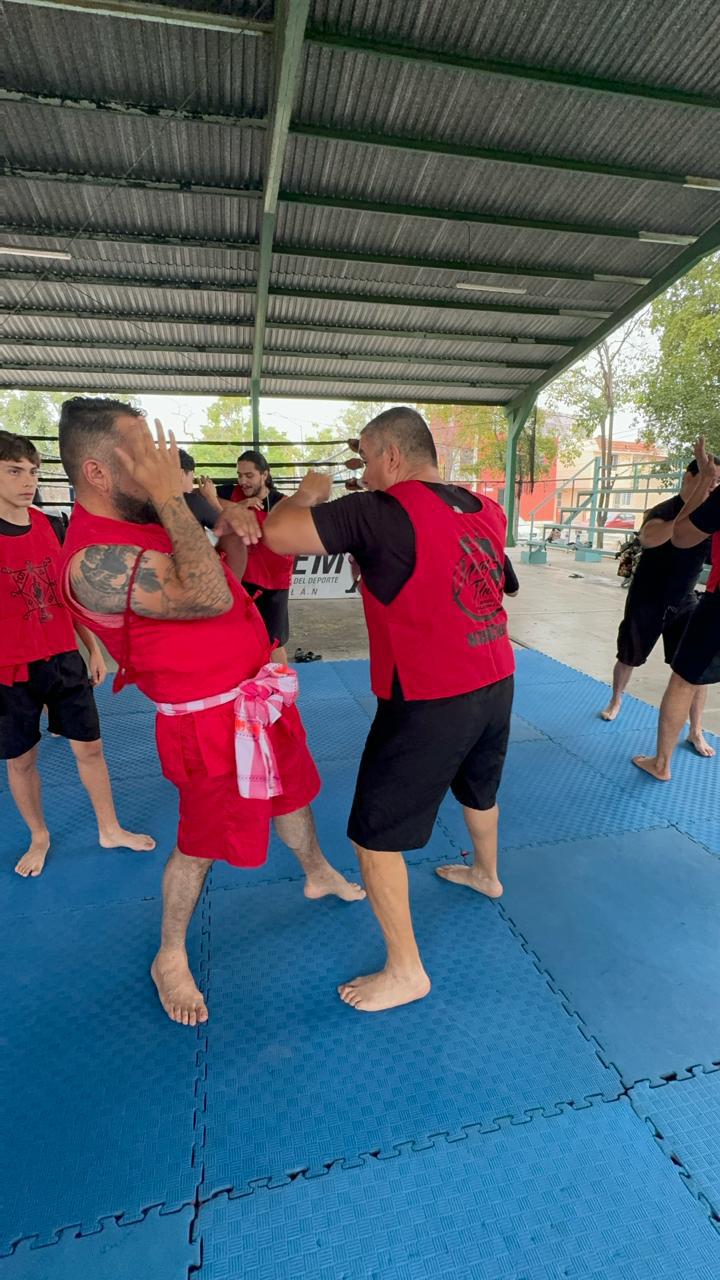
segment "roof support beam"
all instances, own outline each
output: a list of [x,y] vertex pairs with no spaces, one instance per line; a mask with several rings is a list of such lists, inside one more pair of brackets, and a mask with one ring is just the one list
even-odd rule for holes
[[53,109],[64,109],[113,116],[156,120],[162,123],[171,120],[183,123],[210,125],[232,128],[249,128],[266,129],[268,120],[263,116],[237,116],[199,111],[186,106],[176,108],[136,102],[114,100],[62,97],[35,91],[21,90],[0,86],[0,101],[20,106],[38,106]]
[[0,273],[0,280],[17,281],[36,281],[40,284],[87,285],[100,285],[106,287],[130,287],[166,291],[206,292],[250,295],[254,293],[256,286],[254,282],[250,282],[244,286],[228,285],[216,281],[184,280],[177,281],[144,277],[126,277],[88,273],[52,272],[44,269],[42,274],[36,272],[7,270],[3,269]]
[[274,236],[279,191],[291,115],[300,69],[304,33],[309,7],[309,0],[276,0],[272,101],[265,162],[255,315],[254,343],[251,375],[253,414],[253,432],[259,431],[259,399]]
[[[64,384],[58,381],[38,382],[15,380],[11,382],[0,380],[0,389],[4,390],[8,389],[17,391],[50,390],[62,391],[77,390],[77,383],[67,378]],[[296,400],[336,400],[341,398],[336,392],[328,393],[293,393],[292,398]],[[497,399],[488,399],[464,398],[454,403],[465,405],[496,406],[506,403]],[[353,401],[375,403],[379,397],[375,394],[353,394]],[[182,388],[182,394],[188,396],[198,396],[207,397],[208,389],[199,390],[191,388]],[[443,405],[448,405],[448,397],[423,397],[423,403]],[[287,399],[289,394],[285,392],[263,392],[263,399]],[[129,384],[123,383],[123,389],[127,391]],[[98,376],[98,371],[92,371],[92,376]],[[153,386],[147,389],[152,394]],[[243,397],[248,393],[238,393]],[[138,389],[136,384],[132,384],[129,389],[133,386]]]
[[352,52],[407,61],[484,75],[497,75],[608,94],[618,94],[679,105],[715,109],[720,109],[720,99],[669,87],[606,79],[581,73],[514,63],[500,59],[479,58],[463,54],[416,48],[387,41],[379,41],[368,36],[330,32],[319,28],[310,28],[306,34],[306,41],[312,44]]
[[114,175],[85,174],[72,172],[35,170],[5,162],[0,170],[1,176],[30,181],[34,181],[76,186],[86,186],[116,190],[138,190],[159,192],[175,195],[195,195],[258,201],[262,198],[262,191],[255,189],[239,189],[180,180],[167,181]]
[[[199,366],[195,368],[166,368],[156,365],[131,366],[110,364],[105,362],[96,366],[92,365],[39,363],[17,360],[12,367],[19,370],[41,372],[55,372],[66,375],[76,375],[80,379],[86,374],[108,374],[119,375],[127,379],[128,385],[132,385],[133,375],[158,375],[176,378],[213,378],[219,380],[239,381],[248,379],[248,370],[224,370]],[[368,386],[391,384],[399,380],[391,374],[387,377],[349,377],[343,373],[335,375],[296,374],[292,372],[279,371],[267,376],[277,380],[300,381],[322,383],[337,382],[343,385],[347,384]],[[449,381],[445,379],[424,379],[408,378],[403,381],[418,387],[445,388],[451,397],[455,392],[486,387],[510,390],[507,382],[492,382],[484,380],[468,381]],[[252,378],[250,388],[252,398]]]
[[[293,359],[318,359],[329,362],[375,364],[400,364],[404,366],[442,366],[456,368],[523,369],[527,370],[551,368],[551,362],[530,362],[461,357],[454,357],[450,355],[420,356],[404,353],[348,353],[340,351],[305,350],[282,347],[266,348],[266,355],[273,358],[282,357]],[[19,337],[0,334],[0,348],[20,348],[24,350],[34,347],[50,350],[83,350],[159,352],[195,355],[210,357],[223,355],[251,356],[253,349],[223,345],[127,341],[119,341],[113,337],[86,339],[50,338],[38,335]]]
[[[648,182],[657,182],[682,186],[699,186],[704,180],[671,172],[586,161],[574,158],[468,145],[429,139],[387,134],[374,134],[358,131],[297,123],[290,129],[293,135],[325,141],[341,141],[358,145],[389,148],[418,153],[439,155],[462,159],[598,175]],[[706,181],[711,190],[720,188],[720,176]]]
[[273,287],[269,291],[271,298],[279,297],[338,302],[367,303],[374,305],[387,305],[476,312],[486,312],[540,317],[549,316],[582,319],[597,319],[608,318],[612,313],[585,307],[533,307],[514,302],[502,303],[479,301],[475,303],[462,300],[462,293],[458,300],[432,297],[374,294],[337,291],[320,291],[291,288]]
[[603,339],[688,272],[704,258],[720,249],[720,222],[716,222],[708,231],[669,264],[665,271],[654,278],[651,284],[636,292],[629,301],[613,313],[612,317],[587,337],[578,341],[570,352],[547,373],[533,383],[527,392],[513,399],[507,408],[514,411],[523,403],[526,395],[536,397],[541,390],[595,347]]
[[[465,294],[457,300],[421,297],[305,290],[270,287],[266,290],[269,298],[274,297],[412,307],[481,313],[517,314],[533,317],[558,317],[576,319],[600,320],[610,316],[610,312],[578,307],[537,308],[510,303],[504,304],[481,301],[473,303],[464,300]],[[9,270],[2,269],[0,273],[0,280],[15,281],[37,281],[42,284],[89,285],[123,288],[129,287],[159,290],[237,294],[248,294],[256,291],[256,284],[250,283],[244,286],[228,285],[223,282],[181,279],[176,281],[143,277],[127,277],[79,273],[43,271],[41,276],[36,272]]]
[[[273,255],[277,257],[300,257],[319,261],[352,262],[382,266],[397,266],[426,270],[459,271],[466,275],[487,274],[596,283],[612,283],[632,285],[647,285],[651,278],[613,273],[529,266],[523,264],[485,261],[467,263],[461,259],[454,259],[373,253],[361,253],[347,250],[273,244]],[[169,246],[221,251],[258,253],[258,243],[206,238],[201,236],[170,236],[80,228],[76,229],[41,226],[24,226],[0,222],[0,235],[22,236],[26,239],[48,238],[78,242],[107,242],[164,248]]]
[[695,236],[641,230],[606,224],[590,224],[515,217],[464,210],[440,208],[422,205],[400,205],[350,198],[282,191],[279,199],[284,203],[373,213],[484,225],[503,226],[524,229],[550,231],[554,233],[612,237],[678,245],[694,243]]
[[[432,331],[424,329],[403,329],[362,326],[338,326],[296,322],[285,322],[269,320],[266,328],[277,332],[362,336],[373,338],[408,339],[448,343],[455,342],[504,345],[574,348],[577,339],[565,338],[539,338],[505,334],[482,334],[464,331]],[[212,327],[253,327],[253,317],[237,317],[197,316],[189,314],[151,313],[118,310],[106,311],[100,310],[30,307],[15,312],[12,304],[0,307],[0,312],[11,313],[19,317],[29,317],[110,321],[123,321],[150,324],[167,324]]]
[[[278,198],[281,203],[455,222],[479,225],[488,225],[547,231],[556,233],[618,238],[684,246],[693,243],[696,236],[602,224],[590,224],[526,218],[420,205],[400,205],[361,200],[348,197],[326,196],[281,190]],[[264,196],[260,190],[246,188],[240,189],[181,181],[161,181],[112,175],[103,175],[39,170],[5,163],[0,171],[3,176],[31,181],[121,189],[158,191],[182,195],[207,195],[229,199],[260,200]]]
[[[311,138],[327,142],[340,141],[376,147],[392,148],[424,154],[436,154],[471,160],[517,165],[615,177],[636,181],[656,182],[717,190],[720,179],[702,178],[654,169],[644,169],[575,158],[461,144],[426,138],[379,134],[294,122],[289,127],[289,136]],[[72,109],[125,117],[140,117],[145,119],[233,128],[267,128],[267,120],[263,117],[244,117],[199,111],[188,108],[163,108],[141,103],[54,97],[43,93],[0,88],[0,100],[17,105],[38,105],[43,107]]]
[[272,22],[243,17],[235,17],[223,13],[170,6],[125,0],[8,0],[13,3],[116,18],[222,32],[231,35],[262,36],[272,32]]

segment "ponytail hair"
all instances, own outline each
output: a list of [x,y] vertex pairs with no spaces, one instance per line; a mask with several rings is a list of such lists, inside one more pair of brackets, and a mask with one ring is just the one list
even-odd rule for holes
[[275,490],[276,487],[269,469],[269,463],[262,453],[256,450],[247,450],[238,456],[237,462],[249,462],[255,466],[260,472],[266,472],[267,476],[266,483],[269,490]]

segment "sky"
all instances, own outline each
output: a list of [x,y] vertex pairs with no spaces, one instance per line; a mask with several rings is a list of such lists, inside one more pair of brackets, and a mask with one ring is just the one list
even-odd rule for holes
[[[347,407],[348,401],[261,399],[261,421],[267,426],[271,426],[283,432],[290,440],[302,440],[311,434],[313,426],[332,426]],[[143,406],[149,418],[159,417],[166,428],[172,428],[179,438],[194,438],[198,436],[205,421],[208,408],[215,398],[192,396],[154,396],[138,394],[137,401]]]
[[[302,440],[312,435],[313,426],[325,427],[334,425],[347,406],[348,401],[273,399],[261,399],[261,422],[282,431],[290,440]],[[166,428],[171,428],[179,439],[193,439],[199,436],[209,407],[213,402],[213,397],[184,396],[153,396],[138,394],[137,398],[151,420],[158,416]],[[620,412],[616,415],[615,438],[621,441],[636,440],[639,434],[631,412]],[[570,413],[572,409],[563,405],[561,411]],[[338,426],[338,439],[343,434]]]

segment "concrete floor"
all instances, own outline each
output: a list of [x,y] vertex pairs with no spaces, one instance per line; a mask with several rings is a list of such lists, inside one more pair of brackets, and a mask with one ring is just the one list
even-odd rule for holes
[[[514,558],[521,588],[518,597],[508,601],[511,637],[519,644],[539,650],[600,680],[609,681],[614,660],[617,629],[626,598],[613,559],[596,564],[575,564],[573,553],[553,549],[547,566],[521,566],[519,554]],[[340,600],[290,601],[291,636],[288,649],[291,660],[297,645],[313,650],[332,660],[367,657],[367,639],[361,603],[353,597]],[[659,645],[645,666],[635,673],[629,690],[638,697],[657,707],[667,684],[668,674]],[[720,685],[710,686],[705,722],[708,729],[720,734]],[[581,578],[569,576],[580,572]]]

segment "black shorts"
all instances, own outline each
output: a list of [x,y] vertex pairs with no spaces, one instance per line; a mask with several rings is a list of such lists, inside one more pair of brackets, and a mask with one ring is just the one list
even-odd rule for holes
[[29,680],[8,686],[0,684],[0,759],[12,759],[21,756],[37,744],[41,737],[40,722],[44,705],[48,707],[48,727],[51,732],[76,741],[86,742],[97,741],[100,737],[99,719],[91,684],[84,661],[77,649],[28,664]]
[[286,645],[289,638],[289,615],[288,611],[289,589],[268,589],[249,582],[243,581],[242,585],[253,600],[265,624],[271,642],[280,646]]
[[381,851],[404,851],[423,847],[429,841],[439,807],[449,788],[462,806],[483,811],[494,807],[508,744],[514,685],[513,676],[462,696],[424,701],[378,700],[378,708],[363,752],[348,827],[348,838],[366,849]]
[[701,685],[720,683],[720,589],[713,592],[705,592],[693,613],[671,665],[674,672],[690,684]]
[[625,613],[619,627],[617,641],[617,660],[631,667],[638,667],[644,664],[658,641],[662,636],[665,662],[671,664],[676,651],[695,608],[695,597],[688,598],[675,607],[656,606],[650,603],[635,603],[630,596],[626,603]]

